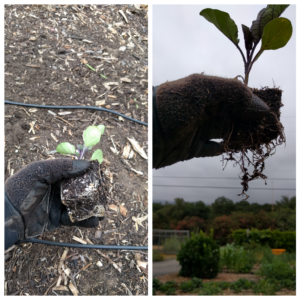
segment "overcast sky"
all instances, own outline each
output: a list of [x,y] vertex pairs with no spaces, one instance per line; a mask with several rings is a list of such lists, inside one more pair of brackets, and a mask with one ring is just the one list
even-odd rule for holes
[[[237,25],[239,33],[240,47],[245,54],[244,42],[241,24],[251,27],[252,21],[256,19],[258,12],[267,5],[153,5],[153,86],[184,77],[194,73],[201,73],[230,78],[240,75],[244,76],[244,66],[241,54],[230,40],[226,37],[212,24],[199,14],[202,9],[209,8],[221,10],[227,12]],[[266,186],[263,180],[256,180],[249,183],[248,202],[271,203],[280,200],[283,195],[290,197],[295,196],[296,180],[274,180],[278,178],[296,178],[296,27],[295,23],[296,11],[295,5],[290,5],[281,16],[289,19],[293,26],[293,34],[287,45],[282,49],[265,51],[255,63],[251,71],[248,85],[253,88],[268,87],[273,88],[273,82],[283,90],[282,101],[284,105],[281,110],[281,121],[285,129],[286,139],[286,145],[277,146],[275,155],[269,158],[265,162],[266,167],[264,172],[269,178]],[[157,170],[153,170],[153,201],[173,201],[177,196],[189,202],[201,200],[210,205],[216,198],[224,196],[236,202],[243,199],[238,195],[242,189],[239,178],[240,169],[229,162],[224,172],[221,160],[222,156],[210,158],[197,158]],[[213,188],[194,188],[160,187],[155,185],[208,186]],[[273,184],[273,190],[257,190],[254,188],[264,188],[271,189]],[[223,179],[197,178],[197,177],[218,177]],[[170,176],[190,177],[194,178],[170,178]],[[260,49],[260,43],[256,49],[256,53]],[[235,187],[240,189],[226,189],[229,187]],[[218,187],[228,187],[223,189]]]

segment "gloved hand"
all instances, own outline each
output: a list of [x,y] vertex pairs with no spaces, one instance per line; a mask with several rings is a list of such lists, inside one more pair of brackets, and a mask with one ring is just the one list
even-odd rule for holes
[[177,162],[191,159],[195,157],[201,157],[216,156],[225,153],[224,144],[209,140],[213,139],[222,139],[228,131],[226,127],[226,121],[229,119],[250,119],[261,118],[270,112],[268,105],[259,98],[253,94],[252,90],[237,80],[197,74],[193,74],[185,78],[163,84],[153,88],[153,167],[157,169],[163,167],[171,165]]
[[61,180],[64,179],[78,176],[85,173],[89,169],[90,165],[89,161],[66,159],[56,159],[52,160],[34,162],[25,167],[12,176],[7,179],[5,185],[5,243],[6,248],[17,241],[37,236],[46,231],[54,230],[61,225],[89,227],[96,227],[99,223],[99,219],[95,217],[75,223],[71,222],[68,216],[66,208],[61,202],[60,191]]

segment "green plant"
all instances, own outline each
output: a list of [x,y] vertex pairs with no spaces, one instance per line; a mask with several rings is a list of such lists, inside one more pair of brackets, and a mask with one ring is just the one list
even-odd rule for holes
[[199,295],[216,295],[223,294],[223,292],[221,288],[216,284],[218,283],[204,283],[203,287],[200,291]]
[[196,235],[193,232],[190,238],[186,243],[182,245],[181,249],[177,255],[177,259],[181,265],[181,269],[179,275],[187,277],[210,278],[215,278],[218,273],[218,267],[220,256],[219,247],[217,243],[212,239],[212,231],[210,236],[208,236],[200,230],[200,233]]
[[261,279],[253,288],[254,293],[256,294],[271,295],[275,295],[278,290],[278,288],[272,283],[264,279]]
[[231,283],[229,288],[237,293],[241,292],[243,290],[252,289],[255,285],[255,283],[246,279],[242,278],[241,278],[235,282]]
[[274,256],[274,257],[271,264],[267,262],[262,264],[262,265],[258,272],[259,275],[262,276],[267,279],[275,279],[280,281],[285,280],[290,280],[295,281],[296,279],[296,270],[293,266],[292,268],[288,263],[282,261],[279,256]]
[[180,284],[180,288],[182,291],[187,293],[193,291],[195,289],[194,284],[190,281],[186,281],[188,282],[183,282]]
[[[275,50],[284,47],[289,40],[292,34],[292,27],[291,23],[288,19],[280,17],[280,16],[289,5],[268,5],[267,7],[261,10],[258,14],[257,19],[253,21],[251,28],[248,27],[242,24],[242,28],[243,32],[246,51],[246,57],[239,46],[238,29],[234,21],[230,17],[228,13],[218,10],[208,8],[201,11],[200,15],[216,26],[238,49],[242,56],[244,63],[245,78],[239,75],[243,80],[246,85],[248,84],[249,74],[254,63],[265,50]],[[261,48],[254,57],[255,48],[256,48],[261,40]]]
[[196,278],[198,277],[193,277],[191,280],[191,281],[195,287],[195,288],[199,288],[203,286],[203,282],[202,279]]
[[157,290],[161,290],[160,289],[162,285],[162,284],[157,278],[153,278],[153,286],[152,284],[153,291],[153,295],[155,295]]
[[215,283],[220,289],[225,290],[229,288],[230,288],[231,283],[229,282],[223,281],[219,281],[221,282],[215,282]]
[[181,283],[180,288],[183,291],[187,293],[193,291],[195,289],[199,288],[203,286],[203,283],[201,279],[194,277],[189,281]]
[[260,251],[258,250],[256,251],[261,253],[262,255],[260,262],[265,263],[270,263],[270,264],[272,263],[274,258],[275,258],[275,256],[272,252],[271,248],[267,246],[262,246]]
[[166,283],[161,285],[160,287],[160,291],[163,293],[167,294],[168,295],[175,295],[176,289],[178,286],[178,284],[174,281],[167,281]]
[[[61,143],[57,146],[56,151],[60,153],[65,155],[69,154],[74,156],[78,158],[79,159],[83,159],[87,151],[91,150],[93,146],[100,142],[101,135],[104,133],[105,127],[104,125],[100,125],[98,126],[90,126],[86,128],[86,129],[83,133],[83,138],[84,144],[82,145],[77,145],[77,150],[76,150],[74,145],[70,144],[69,142],[65,142]],[[91,155],[91,160],[97,160],[101,164],[103,160],[103,155],[102,150],[98,149]]]
[[220,248],[220,270],[221,270],[225,267],[230,270],[232,270],[239,273],[246,273],[250,272],[252,268],[256,261],[254,253],[250,250],[246,250],[241,246],[237,246],[233,244],[228,244],[225,246]]
[[295,267],[296,265],[296,253],[294,252],[288,253],[290,252],[285,252],[279,256],[278,255],[278,259],[279,259],[284,262],[290,265],[291,266]]

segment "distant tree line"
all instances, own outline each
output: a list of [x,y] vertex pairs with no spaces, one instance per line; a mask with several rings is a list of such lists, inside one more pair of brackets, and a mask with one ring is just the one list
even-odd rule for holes
[[277,229],[281,231],[296,231],[296,197],[289,198],[283,195],[281,199],[274,204],[263,204],[253,203],[251,204],[247,201],[242,200],[235,203],[231,200],[225,197],[219,197],[210,205],[206,205],[203,201],[191,202],[185,202],[183,198],[176,198],[174,204],[166,202],[165,204],[159,203],[153,203],[153,229],[171,229],[197,231],[202,230],[208,232],[212,227],[214,230],[214,237],[222,244],[228,242],[228,236],[231,232],[231,230],[252,228],[256,228],[260,230],[265,229]]

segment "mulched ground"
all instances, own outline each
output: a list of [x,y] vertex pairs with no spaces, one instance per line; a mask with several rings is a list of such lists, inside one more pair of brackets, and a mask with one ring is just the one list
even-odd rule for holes
[[[107,108],[147,123],[148,117],[148,7],[144,5],[5,5],[5,100],[42,105],[58,105],[97,106]],[[75,145],[82,143],[82,132],[90,125],[104,124],[106,129],[99,145],[94,148],[103,150],[107,192],[106,218],[94,230],[75,227],[63,227],[53,232],[42,234],[41,239],[62,242],[76,243],[73,237],[91,241],[96,244],[131,245],[148,245],[147,233],[148,229],[148,161],[131,147],[133,157],[129,159],[123,157],[124,147],[130,144],[127,138],[135,139],[147,154],[148,139],[147,127],[110,113],[83,109],[78,110],[30,108],[12,105],[5,105],[5,179],[31,162],[62,157],[53,151],[59,143],[67,141]],[[67,254],[62,247],[26,243],[20,246],[15,246],[5,255],[5,295],[70,295],[78,293],[80,295],[144,295],[148,293],[147,251],[116,251],[104,250],[100,252],[90,249],[69,248]],[[60,262],[62,257],[65,257],[61,266]],[[62,281],[58,282],[60,272]]]

